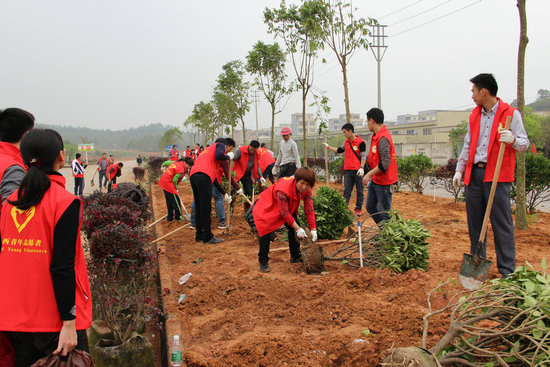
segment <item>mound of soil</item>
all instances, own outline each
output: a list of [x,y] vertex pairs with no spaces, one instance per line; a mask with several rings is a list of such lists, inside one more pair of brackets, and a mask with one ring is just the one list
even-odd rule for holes
[[[206,245],[194,242],[194,231],[187,227],[159,243],[162,285],[165,289],[163,299],[168,318],[166,324],[168,337],[179,334],[184,346],[184,360],[188,366],[377,366],[389,347],[421,345],[422,319],[427,310],[426,294],[440,282],[457,277],[463,254],[469,247],[465,205],[448,199],[403,192],[394,194],[393,205],[404,217],[417,219],[431,231],[429,269],[425,272],[415,270],[396,275],[387,269],[355,268],[332,261],[325,261],[325,272],[320,275],[305,274],[301,264],[289,263],[288,243],[277,240],[271,245],[269,273],[260,273],[258,262],[258,240],[244,220],[242,204],[237,203],[231,222],[232,227],[229,234],[217,228],[215,216],[212,227],[215,235],[226,240],[219,245]],[[516,231],[516,244],[518,264],[528,261],[539,269],[543,254],[547,253],[550,246],[550,213],[538,213],[528,231]],[[447,330],[448,322],[442,318],[431,321],[427,347],[432,347]],[[164,195],[157,185],[152,185],[155,219],[166,213]],[[191,208],[192,197],[189,182],[181,182],[179,191],[187,210]],[[434,308],[443,307],[449,295],[462,288],[453,285],[448,292],[436,295],[432,302]],[[183,224],[163,221],[156,226],[157,237],[170,232]],[[498,278],[494,248],[490,239],[488,257],[494,262],[488,278]],[[178,278],[191,271],[193,276],[183,285],[178,284]],[[339,244],[324,247],[324,253],[331,253]],[[178,303],[179,294],[187,295],[183,303]]]

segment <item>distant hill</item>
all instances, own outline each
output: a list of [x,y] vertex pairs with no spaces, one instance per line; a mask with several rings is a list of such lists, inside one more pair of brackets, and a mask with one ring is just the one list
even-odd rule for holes
[[532,109],[533,112],[545,112],[550,111],[550,98],[546,98],[535,101],[527,106]]
[[159,151],[158,143],[165,131],[173,127],[157,123],[124,130],[115,130],[105,129],[101,130],[82,127],[58,126],[54,125],[36,124],[40,128],[50,128],[59,132],[67,143],[77,144],[86,143],[93,143],[96,149],[101,150],[127,149],[148,152]]

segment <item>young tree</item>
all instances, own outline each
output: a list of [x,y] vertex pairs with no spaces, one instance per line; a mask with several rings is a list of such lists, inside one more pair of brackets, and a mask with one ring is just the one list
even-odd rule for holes
[[344,94],[344,100],[346,111],[346,119],[349,124],[350,120],[350,112],[347,67],[354,53],[359,49],[363,49],[367,50],[369,43],[367,37],[369,33],[368,26],[376,23],[376,19],[370,18],[366,19],[362,18],[356,19],[354,16],[354,10],[351,5],[351,1],[335,0],[323,0],[322,4],[326,7],[325,13],[328,19],[321,23],[325,28],[321,34],[323,42],[333,51],[341,67],[343,80]]
[[276,111],[277,105],[284,96],[292,93],[292,87],[285,85],[286,78],[285,67],[286,56],[284,52],[277,43],[271,44],[266,44],[259,40],[247,56],[247,63],[246,67],[247,71],[255,76],[255,84],[259,86],[271,107],[271,142],[270,146],[272,150],[274,145],[275,115],[282,110]]
[[[268,33],[273,34],[283,40],[288,51],[302,94],[302,101],[303,143],[304,157],[307,157],[307,147],[306,102],[307,96],[313,83],[314,58],[318,49],[322,47],[321,35],[323,27],[321,24],[326,17],[326,9],[323,5],[322,0],[305,0],[300,7],[293,5],[287,5],[285,0],[281,1],[280,8],[276,9],[270,9],[266,8],[264,12],[264,21],[268,27]],[[307,165],[307,159],[304,159],[304,165]]]
[[175,127],[165,131],[163,135],[159,141],[158,147],[163,151],[164,151],[166,145],[175,144],[176,140],[180,140],[183,136],[181,130],[180,130],[176,127]]
[[449,134],[449,141],[451,146],[452,152],[452,156],[457,159],[462,149],[467,131],[467,122],[463,122],[456,126],[458,127],[452,129]]
[[218,78],[218,84],[215,91],[223,93],[230,99],[225,101],[233,104],[232,110],[236,113],[241,122],[243,131],[243,142],[246,142],[246,130],[244,116],[250,109],[250,101],[248,98],[248,94],[250,87],[250,83],[245,81],[244,78],[245,71],[243,62],[238,60],[234,60],[227,63],[222,67],[223,71]]
[[188,118],[185,123],[185,125],[192,125],[198,129],[203,138],[202,144],[205,145],[208,141],[212,141],[219,125],[216,122],[216,116],[212,104],[201,101],[194,106],[192,114]]
[[238,121],[238,117],[236,105],[229,96],[222,92],[218,91],[214,93],[212,104],[216,115],[216,119],[219,123],[222,130],[219,134],[224,135],[223,126],[226,126],[226,130],[225,133],[229,134],[230,132],[233,139],[235,138],[234,134],[234,130],[236,126]]
[[[520,23],[520,37],[518,53],[517,84],[517,95],[518,109],[522,116],[525,117],[524,110],[525,105],[524,88],[525,54],[526,48],[529,41],[527,34],[527,20],[525,4],[527,0],[517,0],[517,6],[519,11]],[[525,175],[526,171],[525,164],[525,152],[518,152],[517,157],[517,185],[516,208],[516,228],[521,229],[528,229],[526,206],[526,194]]]

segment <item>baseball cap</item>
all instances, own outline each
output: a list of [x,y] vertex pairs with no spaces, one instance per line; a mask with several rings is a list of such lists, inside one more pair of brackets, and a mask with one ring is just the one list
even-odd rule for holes
[[281,135],[292,135],[290,128],[286,127],[284,127],[281,131]]

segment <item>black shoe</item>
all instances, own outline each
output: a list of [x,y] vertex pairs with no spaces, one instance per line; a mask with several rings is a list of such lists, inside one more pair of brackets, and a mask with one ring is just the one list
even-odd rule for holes
[[218,244],[224,241],[224,239],[213,237],[208,241],[203,243],[208,244]]
[[270,266],[269,268],[268,264],[260,264],[260,272],[270,272]]
[[303,264],[303,260],[301,256],[299,257],[291,257],[290,262],[291,263],[295,263],[302,262]]

